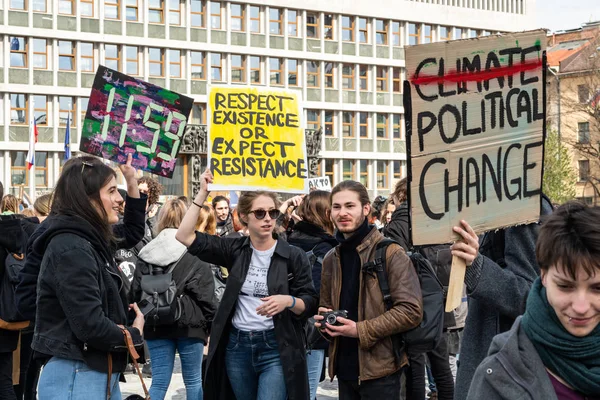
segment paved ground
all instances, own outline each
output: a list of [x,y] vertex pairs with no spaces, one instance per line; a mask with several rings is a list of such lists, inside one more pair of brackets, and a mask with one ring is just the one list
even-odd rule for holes
[[[165,400],[182,400],[186,399],[185,390],[182,377],[179,357],[177,354],[175,361],[175,367],[171,382]],[[125,374],[127,383],[121,383],[121,388],[123,399],[132,394],[143,394],[143,390],[138,377],[130,372]],[[332,400],[338,398],[337,391],[337,381],[329,382],[329,379],[327,379],[321,383],[318,389],[317,396],[317,400]],[[151,384],[151,378],[145,378],[146,385],[149,388]]]

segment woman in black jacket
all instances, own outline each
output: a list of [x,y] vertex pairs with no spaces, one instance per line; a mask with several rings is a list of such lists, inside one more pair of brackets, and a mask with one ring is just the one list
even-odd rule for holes
[[[144,318],[136,304],[131,305],[137,316],[131,326],[127,326],[127,300],[120,290],[123,285],[113,260],[115,238],[111,226],[118,222],[118,209],[123,200],[117,189],[115,172],[96,157],[85,156],[74,159],[63,171],[54,191],[51,216],[44,222],[45,229],[33,244],[33,251],[43,255],[38,282],[36,323],[32,348],[49,359],[40,376],[39,400],[75,398],[98,399],[121,399],[117,376],[126,369],[128,357],[125,335],[131,335],[134,345],[142,345]],[[128,196],[139,197],[135,180],[135,169],[131,167],[131,155],[121,170],[128,184]]]
[[186,247],[174,238],[187,209],[185,203],[180,200],[169,200],[161,207],[154,239],[141,249],[137,263],[132,288],[132,299],[139,302],[143,292],[141,285],[143,276],[149,276],[152,268],[152,275],[162,274],[173,266],[172,276],[180,293],[179,302],[182,314],[179,320],[173,324],[157,325],[152,318],[152,311],[148,314],[144,332],[152,363],[152,384],[150,388],[150,397],[154,400],[164,400],[172,376],[176,351],[180,354],[182,371],[186,392],[186,398],[190,400],[201,400],[203,396],[201,370],[203,350],[208,338],[208,326],[216,311],[217,305],[214,295],[214,285],[212,273],[209,265],[188,253]]
[[[326,254],[334,247],[339,244],[333,235],[334,227],[330,217],[330,192],[317,190],[310,193],[304,197],[296,212],[301,221],[294,224],[291,232],[287,236],[288,243],[300,248],[305,251],[312,266],[312,277],[316,291],[320,294],[322,262]],[[307,357],[307,363],[310,391],[310,399],[314,400],[324,364],[325,351],[328,347],[327,341],[323,338],[310,348]]]
[[208,194],[207,185],[212,182],[212,174],[208,169],[202,176],[200,190],[177,232],[177,239],[188,247],[188,251],[205,261],[226,267],[229,272],[226,289],[212,327],[205,383],[205,399],[224,399],[251,400],[266,398],[273,399],[308,400],[309,392],[303,334],[303,323],[317,309],[317,296],[313,286],[309,265],[305,252],[273,237],[273,230],[279,213],[276,194],[268,192],[246,192],[239,198],[238,207],[240,219],[248,227],[249,237],[226,239],[201,233],[194,233],[194,227],[201,207]]

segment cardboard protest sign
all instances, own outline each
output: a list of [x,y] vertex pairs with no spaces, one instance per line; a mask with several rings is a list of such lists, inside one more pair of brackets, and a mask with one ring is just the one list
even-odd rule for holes
[[101,65],[97,71],[94,81],[83,126],[80,147],[81,151],[120,163],[125,163],[129,153],[133,154],[132,166],[168,178],[172,177],[176,163],[177,156],[193,102],[190,98],[141,80],[126,75]]
[[208,164],[214,176],[214,183],[210,186],[210,190],[273,190],[279,192],[307,192],[307,169],[305,136],[302,124],[302,111],[296,92],[277,90],[270,88],[246,87],[218,87],[214,86],[210,88],[208,105],[209,115],[208,141],[209,145]]
[[308,179],[309,191],[318,190],[331,191],[332,189],[331,183],[329,178],[330,177],[326,176],[324,177],[310,178]]
[[451,229],[465,219],[477,233],[508,226],[538,221],[540,213],[545,129],[545,30],[527,32],[407,47],[406,54],[407,79],[404,96],[409,162],[409,200],[411,215],[412,240],[414,245],[452,242],[457,238]]

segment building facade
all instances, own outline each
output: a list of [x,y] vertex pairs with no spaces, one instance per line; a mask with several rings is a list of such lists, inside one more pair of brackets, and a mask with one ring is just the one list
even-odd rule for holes
[[[77,152],[79,134],[96,68],[101,64],[192,97],[195,101],[189,124],[206,124],[207,87],[212,84],[272,86],[297,89],[302,92],[305,128],[323,128],[320,174],[330,176],[334,184],[344,179],[361,180],[373,195],[388,194],[395,181],[406,174],[405,134],[402,101],[402,82],[404,78],[404,46],[534,28],[534,0],[427,0],[321,1],[263,0],[238,2],[191,0],[0,0],[0,179],[9,190],[17,193],[20,187],[29,185],[25,159],[28,146],[29,115],[33,112],[39,131],[36,160],[36,186],[41,191],[51,188],[57,181],[62,165],[67,117],[72,114],[71,149]],[[187,155],[181,155],[175,179],[161,182],[167,187],[166,194],[190,194],[186,183],[189,172]]]

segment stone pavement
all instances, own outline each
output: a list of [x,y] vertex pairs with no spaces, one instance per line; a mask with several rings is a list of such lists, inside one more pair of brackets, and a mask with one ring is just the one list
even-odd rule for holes
[[[171,381],[165,400],[182,400],[186,399],[185,389],[182,376],[179,355],[176,355],[174,372]],[[127,383],[121,383],[121,390],[124,400],[128,395],[137,394],[143,395],[143,390],[138,376],[128,371],[125,375]],[[337,385],[337,379],[332,382],[327,379],[321,383],[318,389],[317,396],[317,400],[332,400],[338,398]],[[148,388],[150,388],[151,382],[151,378],[144,378],[145,382]]]

